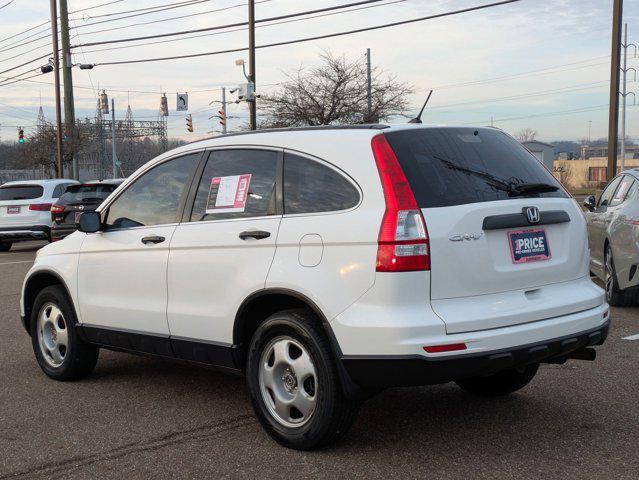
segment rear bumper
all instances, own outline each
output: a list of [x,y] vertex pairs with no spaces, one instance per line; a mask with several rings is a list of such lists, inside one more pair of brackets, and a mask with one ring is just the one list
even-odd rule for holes
[[50,237],[50,227],[43,225],[37,225],[35,226],[26,226],[4,227],[0,227],[0,241],[15,242],[33,240],[48,240]]
[[361,387],[376,388],[396,386],[412,386],[445,383],[460,379],[492,374],[505,369],[551,360],[556,358],[561,359],[568,354],[590,346],[603,344],[608,334],[610,322],[608,317],[601,326],[574,334],[516,347],[471,354],[451,355],[440,357],[425,357],[420,355],[404,356],[343,356],[341,361],[353,382]]
[[64,238],[77,230],[75,226],[63,227],[59,227],[54,225],[51,229],[51,237],[52,241],[60,240]]

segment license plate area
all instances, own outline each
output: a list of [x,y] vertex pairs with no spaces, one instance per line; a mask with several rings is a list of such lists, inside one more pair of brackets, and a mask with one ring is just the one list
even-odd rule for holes
[[19,206],[8,206],[6,210],[7,215],[11,215],[20,214],[21,212],[21,207]]
[[544,261],[551,258],[551,251],[547,239],[545,230],[541,229],[521,230],[508,232],[508,236],[512,261],[516,264],[539,261]]

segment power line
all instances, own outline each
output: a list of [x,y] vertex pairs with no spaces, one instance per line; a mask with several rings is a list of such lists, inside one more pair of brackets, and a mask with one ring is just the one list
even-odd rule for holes
[[[7,40],[11,39],[38,28],[50,24],[50,20],[46,20],[39,24],[22,31],[0,39],[0,44]],[[91,10],[97,8],[123,2],[124,0],[114,0],[112,1],[76,10],[69,13],[72,14],[79,13],[85,11]],[[31,37],[26,37],[22,39],[26,39]],[[44,32],[39,32],[35,34],[43,33]]]
[[31,60],[7,69],[2,71],[0,71],[0,74],[6,73],[10,71],[15,70],[19,68],[42,59],[47,58],[53,55],[53,51],[49,53],[44,55],[33,59]]
[[[213,36],[247,30],[247,27],[231,29],[219,32],[200,34],[174,39],[170,39],[139,43],[133,45],[110,47],[85,51],[85,53],[90,53],[125,49],[158,44],[169,43],[205,37]],[[395,0],[387,2],[388,3],[368,5],[340,11],[313,15],[303,18],[295,18],[257,26],[256,28],[261,28],[274,26],[283,24],[310,20],[318,18],[353,12],[361,10],[386,6],[407,1],[408,0]]]
[[[607,103],[602,105],[592,106],[583,108],[541,113],[523,116],[502,118],[503,119],[493,119],[494,122],[502,122],[526,119],[535,118],[543,118],[553,116],[558,116],[579,113],[584,113],[592,111],[600,110],[609,108]],[[488,122],[491,120],[483,120],[470,123],[466,123],[462,125],[475,125],[486,122]]]
[[[149,7],[145,9],[131,10],[131,12],[140,12],[129,15],[125,15],[117,18],[111,18],[94,22],[83,24],[73,28],[82,28],[105,23],[122,20],[135,17],[157,13],[168,10],[196,5],[197,4],[210,2],[212,0],[185,0],[187,1],[177,2],[173,4],[166,4],[162,6]],[[127,12],[112,12],[114,13],[102,15],[105,16],[122,15]],[[143,10],[150,10],[153,9],[152,11],[140,11]],[[165,21],[172,20],[172,18],[170,18]],[[179,19],[184,17],[175,17]],[[130,26],[135,26],[135,24],[131,24]]]
[[[199,3],[198,0],[186,0],[178,2],[166,4],[164,4],[148,7],[117,12],[112,12],[104,14],[89,16],[87,17],[92,19],[97,18],[107,17],[143,11],[151,10],[159,8],[166,7],[171,5],[186,4],[195,3]],[[76,13],[75,11],[70,13]],[[212,0],[205,0],[210,1]]]
[[[178,19],[186,18],[229,10],[241,7],[245,7],[247,3],[241,3],[206,11],[185,15],[163,19],[155,20],[144,22],[135,23],[127,25],[86,32],[85,35],[91,35],[99,33],[109,32],[128,28],[159,23],[161,23]],[[266,3],[273,0],[260,0],[255,3]]]
[[508,96],[502,96],[494,98],[474,100],[456,103],[433,106],[429,106],[428,109],[431,110],[476,104],[490,103],[514,100],[525,98],[541,96],[545,96],[549,94],[560,93],[566,93],[576,91],[588,90],[594,88],[604,86],[608,84],[607,80],[604,81],[592,82],[554,89],[542,91],[531,92],[523,94]]
[[[204,32],[244,26],[248,25],[248,21],[203,28],[172,32],[161,34],[102,41],[86,43],[81,45],[83,47],[99,45],[151,39],[158,38]],[[256,23],[260,23],[311,14],[341,9],[354,6],[379,2],[383,0],[363,0],[357,2],[318,9],[300,12],[257,20]],[[246,5],[246,3],[223,8],[228,9]],[[263,0],[255,3],[263,3],[270,0]],[[88,32],[84,34],[100,33],[99,32]],[[70,48],[75,48],[79,45],[75,45]],[[150,24],[155,22],[146,22]]]
[[[503,0],[503,1],[491,3],[433,15],[406,20],[385,24],[346,31],[292,40],[277,42],[257,46],[254,48],[266,48],[305,42],[322,39],[347,35],[386,28],[444,17],[488,8],[517,2],[521,0]],[[247,50],[247,47],[237,48],[217,51],[177,56],[149,58],[145,59],[128,60],[97,63],[93,65],[110,65],[139,63],[157,61],[162,61],[175,59],[190,58],[236,52]]]
[[8,2],[1,6],[0,5],[0,9],[2,9],[8,6],[14,2],[16,0],[9,0]]

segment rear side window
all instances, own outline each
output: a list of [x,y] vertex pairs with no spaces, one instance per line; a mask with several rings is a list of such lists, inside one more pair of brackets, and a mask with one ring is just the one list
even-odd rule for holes
[[345,178],[336,171],[313,160],[296,155],[287,153],[284,162],[284,214],[298,214],[337,211],[352,208],[358,204],[360,198],[358,190]]
[[52,194],[52,198],[58,198],[65,193],[65,192],[69,186],[74,185],[70,183],[66,183],[64,184],[59,184],[55,187],[53,192]]
[[598,206],[603,207],[609,206],[612,199],[613,195],[617,188],[620,182],[622,177],[616,177],[610,182],[603,192],[599,200]]
[[26,200],[38,198],[43,195],[43,187],[38,185],[17,185],[13,186],[8,186],[0,187],[0,201],[7,200]]
[[193,222],[235,218],[256,217],[276,214],[276,201],[275,190],[278,155],[276,151],[245,149],[236,150],[219,150],[211,152],[198,187],[190,219]]
[[615,206],[620,204],[624,202],[627,197],[629,191],[634,181],[633,177],[627,176],[623,176],[618,188],[616,190],[611,201],[610,202],[610,206]]
[[67,192],[62,195],[57,203],[61,205],[96,203],[100,203],[105,199],[115,190],[116,186],[112,185],[74,185],[67,188]]
[[405,173],[420,207],[439,207],[509,199],[509,195],[504,185],[535,184],[543,183],[558,187],[556,191],[541,193],[527,194],[542,197],[566,197],[565,192],[556,180],[531,153],[515,140],[498,130],[465,128],[431,128],[390,132],[385,134]]

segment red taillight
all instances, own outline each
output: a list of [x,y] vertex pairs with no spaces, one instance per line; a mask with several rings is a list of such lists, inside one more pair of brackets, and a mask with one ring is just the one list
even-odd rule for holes
[[43,204],[30,204],[29,206],[29,210],[36,211],[48,211],[51,209],[52,205],[51,203],[45,203]]
[[428,353],[440,353],[454,351],[466,350],[467,348],[466,344],[462,343],[457,343],[459,344],[440,345],[428,346],[424,346],[423,349]]
[[386,208],[380,229],[378,241],[377,272],[396,272],[430,270],[430,257],[427,232],[422,213],[416,201],[412,190],[401,167],[397,158],[385,136],[381,134],[373,138],[372,147],[383,188]]
[[51,212],[55,214],[63,212],[65,208],[66,207],[58,205],[56,204],[52,204],[50,208]]

